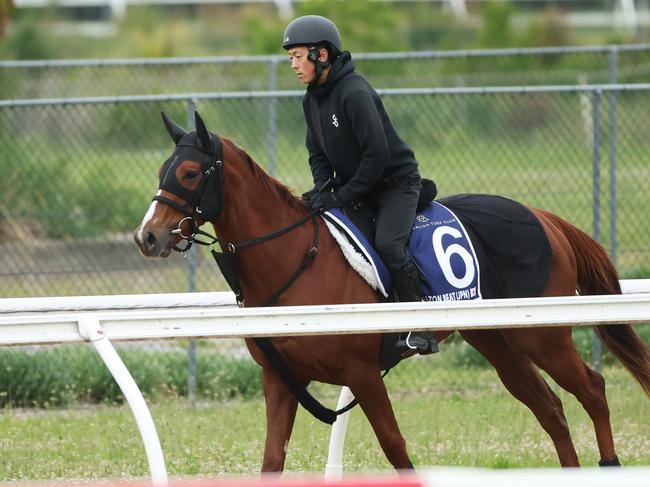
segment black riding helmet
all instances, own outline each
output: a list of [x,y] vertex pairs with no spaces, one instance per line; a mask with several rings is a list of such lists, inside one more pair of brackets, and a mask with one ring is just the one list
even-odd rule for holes
[[[303,46],[308,47],[309,51],[307,58],[315,65],[316,69],[314,78],[310,83],[310,86],[317,82],[320,78],[324,68],[328,67],[331,63],[340,53],[342,49],[340,36],[336,25],[330,20],[324,17],[316,15],[307,15],[296,18],[289,24],[285,30],[283,38],[283,49],[288,50],[294,47]],[[318,58],[318,51],[317,46],[325,46],[329,53],[329,59],[325,62],[321,62]]]
[[316,15],[305,15],[295,19],[286,27],[283,37],[283,48],[287,50],[293,47],[300,46],[314,46],[327,43],[335,50],[334,54],[342,51],[342,46],[339,32],[335,24],[330,20],[324,17]]

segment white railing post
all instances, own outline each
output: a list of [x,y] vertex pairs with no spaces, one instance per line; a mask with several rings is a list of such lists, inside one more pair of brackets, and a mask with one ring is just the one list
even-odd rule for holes
[[[334,481],[342,479],[343,469],[343,454],[344,442],[349,418],[350,410],[338,416],[332,427],[328,455],[328,459],[325,471],[325,479],[328,481]],[[337,407],[337,410],[346,406],[355,398],[348,387],[343,386],[340,395]]]
[[167,474],[163,455],[159,439],[149,410],[137,385],[111,343],[106,336],[99,320],[91,315],[81,315],[78,320],[79,334],[93,344],[123,393],[133,413],[142,437],[150,469],[153,486],[162,487],[167,485]]

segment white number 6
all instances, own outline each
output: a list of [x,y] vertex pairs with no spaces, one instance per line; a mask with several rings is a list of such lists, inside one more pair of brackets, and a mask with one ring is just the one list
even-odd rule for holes
[[[447,226],[440,226],[433,232],[432,239],[434,252],[446,279],[450,284],[458,289],[466,288],[473,280],[475,275],[475,271],[471,254],[462,246],[455,243],[450,245],[445,249],[443,248],[442,239],[444,235],[450,235],[456,239],[462,238],[461,232],[454,228]],[[454,275],[451,265],[451,258],[453,254],[459,255],[465,263],[465,274],[459,278]]]

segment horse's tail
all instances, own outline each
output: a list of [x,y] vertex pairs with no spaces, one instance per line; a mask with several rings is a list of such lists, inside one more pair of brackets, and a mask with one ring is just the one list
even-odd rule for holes
[[[584,232],[559,217],[543,210],[544,215],[567,237],[576,259],[577,271],[577,290],[580,295],[622,294],[618,274],[605,249]],[[650,349],[639,337],[630,325],[618,324],[595,326],[596,332],[607,347],[623,364],[630,373],[640,384],[648,396],[650,396]]]

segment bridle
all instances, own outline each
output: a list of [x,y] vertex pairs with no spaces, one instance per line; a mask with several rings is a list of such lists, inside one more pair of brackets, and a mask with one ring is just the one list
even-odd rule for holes
[[[316,217],[321,210],[314,210],[288,226],[258,237],[239,242],[223,243],[215,236],[200,229],[200,225],[217,217],[224,208],[224,189],[225,183],[222,140],[215,134],[210,134],[212,147],[210,151],[194,144],[180,143],[176,147],[188,147],[209,154],[210,162],[207,168],[202,170],[204,177],[196,191],[191,191],[181,185],[174,176],[173,180],[167,180],[167,174],[161,174],[161,183],[160,188],[187,201],[185,205],[158,193],[151,199],[170,206],[185,215],[170,233],[178,236],[186,242],[184,247],[173,245],[172,249],[185,255],[194,243],[209,247],[230,286],[236,294],[238,302],[243,303],[243,296],[232,262],[224,263],[226,251],[233,258],[238,250],[272,240],[298,228],[311,219],[313,223],[313,235],[311,245],[305,258],[298,268],[286,282],[264,302],[263,306],[273,305],[277,300],[293,283],[317,255],[319,238],[319,227]],[[224,252],[215,251],[215,245],[219,245]],[[216,203],[207,199],[206,196],[216,198]],[[167,173],[173,169],[173,165],[168,168]],[[189,225],[189,230],[183,229]],[[230,269],[224,269],[225,265]],[[214,193],[210,194],[212,188]]]
[[[176,229],[172,230],[170,234],[179,236],[187,243],[182,248],[177,245],[172,246],[175,251],[185,254],[195,243],[208,246],[219,241],[215,237],[200,229],[200,225],[217,217],[220,213],[224,204],[224,185],[225,179],[223,165],[223,145],[220,138],[214,134],[210,134],[211,148],[208,150],[196,144],[180,143],[176,147],[187,147],[208,154],[210,158],[209,167],[202,169],[203,178],[198,188],[192,191],[182,186],[174,175],[168,177],[173,168],[173,161],[171,161],[166,173],[161,175],[160,189],[179,197],[185,200],[187,204],[183,205],[172,199],[157,193],[152,199],[170,206],[186,216],[179,221]],[[209,188],[213,188],[214,201],[208,202],[204,205],[204,198]],[[197,240],[198,236],[208,237],[212,241]],[[184,226],[190,226],[189,231],[184,231]]]

